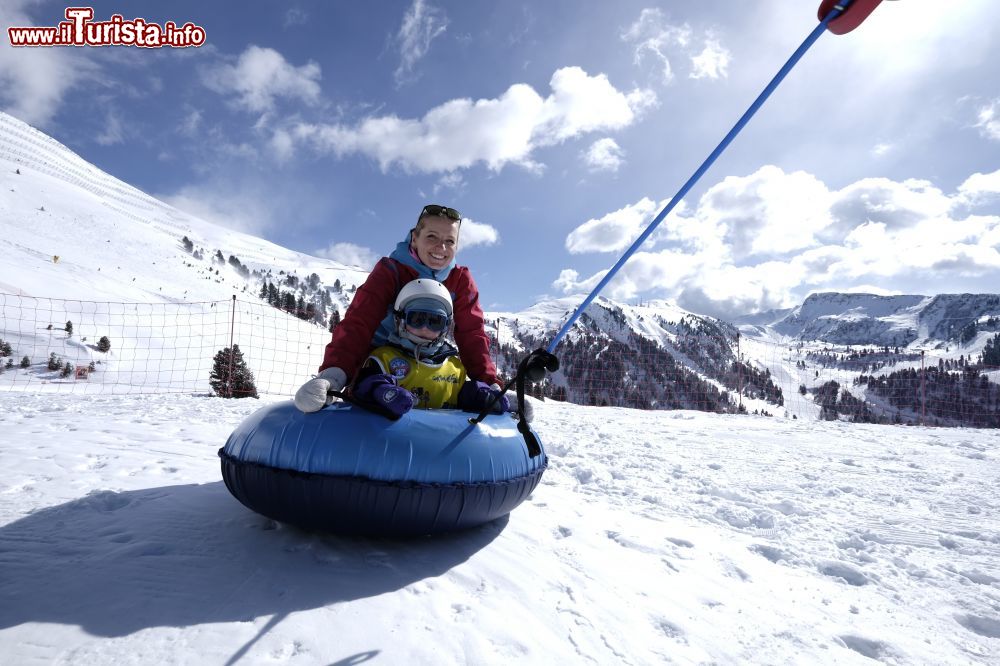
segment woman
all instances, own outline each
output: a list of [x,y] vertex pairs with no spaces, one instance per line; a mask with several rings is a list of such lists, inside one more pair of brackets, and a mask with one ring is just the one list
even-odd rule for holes
[[479,292],[467,267],[456,265],[454,259],[458,249],[462,215],[455,209],[438,205],[427,205],[421,211],[416,225],[390,255],[381,259],[357,292],[343,319],[334,330],[331,341],[326,348],[319,375],[302,386],[295,396],[295,405],[304,412],[315,412],[331,402],[327,390],[341,390],[352,381],[373,348],[388,344],[395,330],[394,302],[401,288],[416,278],[430,278],[442,283],[452,295],[454,311],[454,338],[459,350],[459,356],[471,379],[493,385],[497,383],[497,370],[489,354],[489,341],[485,332],[483,313],[479,303]]

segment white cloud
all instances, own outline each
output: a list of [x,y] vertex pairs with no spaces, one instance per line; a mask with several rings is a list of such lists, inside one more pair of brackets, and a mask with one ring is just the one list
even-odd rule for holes
[[989,199],[1000,193],[1000,170],[998,170],[987,174],[977,173],[971,175],[960,185],[958,189],[963,198],[970,203],[975,203],[979,201]]
[[281,203],[262,191],[252,192],[245,189],[210,185],[186,186],[174,194],[154,196],[178,209],[212,223],[234,230],[263,238],[267,231],[274,228],[278,220],[282,219]]
[[866,178],[849,185],[834,194],[834,199],[828,210],[834,219],[826,234],[826,239],[836,241],[859,224],[868,221],[882,222],[892,229],[911,226],[923,219],[945,216],[958,200],[946,195],[929,181],[916,179],[908,179],[900,182],[884,178]]
[[463,188],[465,184],[465,180],[462,174],[458,172],[448,172],[441,176],[433,186],[433,193],[436,195],[441,191],[445,189],[455,190],[459,190]]
[[882,157],[886,155],[890,152],[896,147],[891,144],[883,143],[877,143],[871,150],[871,155],[874,157]]
[[460,248],[467,248],[479,245],[495,245],[499,240],[499,234],[496,228],[488,224],[477,222],[468,218],[463,218],[461,225],[460,238],[459,236]]
[[674,76],[668,51],[675,47],[686,47],[691,39],[691,29],[687,25],[675,26],[668,23],[661,10],[657,8],[647,8],[642,10],[638,19],[620,34],[623,40],[634,44],[634,62],[639,64],[648,57],[654,58],[660,68],[663,83],[670,83]]
[[717,39],[708,38],[702,51],[698,54],[691,57],[692,71],[689,76],[693,79],[707,78],[717,79],[726,77],[731,55],[729,51],[720,45]]
[[366,270],[371,270],[379,259],[379,255],[366,247],[346,242],[334,243],[328,247],[316,251],[316,256],[333,260],[348,266],[356,266]]
[[786,174],[776,166],[766,166],[747,177],[729,177],[708,189],[700,200],[696,216],[707,227],[719,229],[734,255],[741,257],[749,256],[781,255],[817,244],[816,235],[832,222],[829,212],[830,194],[825,185],[813,176],[802,171]]
[[600,218],[589,220],[572,231],[567,237],[565,243],[566,249],[572,254],[595,252],[619,252],[628,247],[640,234],[650,220],[656,209],[656,202],[644,197],[638,202],[607,214]]
[[983,135],[991,140],[1000,141],[1000,98],[985,105],[978,110],[976,127],[978,127]]
[[303,25],[308,22],[309,16],[305,10],[294,6],[286,11],[284,21],[284,27],[287,28],[298,25]]
[[104,146],[120,144],[124,142],[125,138],[126,129],[119,114],[112,109],[105,114],[105,122],[102,131],[95,137],[95,141],[100,145]]
[[294,139],[291,134],[284,130],[280,129],[275,131],[270,140],[269,145],[271,153],[279,163],[284,163],[288,161],[293,157],[295,148]]
[[[922,180],[864,179],[833,192],[811,174],[800,172],[788,174],[770,165],[749,176],[727,178],[708,189],[693,210],[674,215],[625,265],[603,293],[613,299],[631,299],[638,296],[674,298],[681,306],[707,314],[724,317],[797,304],[811,291],[840,289],[861,284],[868,291],[911,289],[913,284],[936,284],[955,278],[1000,279],[1000,215],[964,215],[968,201],[1000,191],[1000,172],[972,175],[951,195]],[[645,199],[580,226],[567,236],[566,247],[571,252],[622,250],[632,240],[655,207],[650,199]],[[591,290],[607,271],[581,276],[572,268],[562,269],[552,286],[566,294]]]
[[287,62],[280,53],[272,49],[251,45],[240,55],[235,64],[223,64],[201,70],[202,82],[212,90],[221,94],[233,94],[237,105],[253,112],[272,111],[278,98],[296,99],[311,105],[319,102],[321,71],[319,65],[313,62],[297,67]]
[[339,156],[360,153],[376,159],[384,171],[396,163],[408,172],[449,172],[482,162],[495,172],[512,163],[535,171],[542,167],[531,157],[536,148],[554,145],[586,133],[623,128],[635,122],[645,110],[656,103],[656,95],[649,90],[637,89],[624,93],[613,87],[604,74],[591,76],[577,66],[556,70],[550,81],[552,92],[545,99],[527,84],[514,84],[498,98],[473,100],[455,99],[435,107],[418,119],[404,119],[392,115],[367,118],[354,126],[297,124],[291,131],[297,141],[310,144],[320,152],[331,152]]
[[596,140],[582,155],[583,159],[589,170],[594,171],[607,171],[616,172],[624,163],[624,152],[613,139],[607,137]]
[[[718,79],[727,77],[732,54],[712,31],[706,31],[696,39],[693,29],[688,24],[678,25],[671,24],[659,8],[646,8],[641,11],[638,19],[620,34],[622,40],[633,45],[633,59],[637,66],[650,59],[657,64],[663,84],[670,84],[675,76],[673,62],[679,59],[690,61],[691,69],[688,75],[690,79]],[[700,51],[694,45],[695,41],[703,45]]]
[[190,109],[181,122],[178,128],[178,132],[183,135],[191,137],[195,136],[202,123],[203,115],[201,111],[197,109]]
[[394,74],[397,86],[412,78],[415,65],[428,53],[431,42],[447,30],[448,20],[443,11],[430,5],[424,0],[415,0],[404,16],[403,22],[396,36],[402,61]]
[[[0,109],[35,127],[46,127],[58,111],[64,97],[71,89],[99,77],[99,68],[87,57],[86,50],[61,48],[15,48],[11,46],[5,31],[0,39]],[[0,5],[0,22],[5,28],[10,26],[25,27],[46,24],[28,17],[23,8],[27,3],[16,0],[1,0]]]

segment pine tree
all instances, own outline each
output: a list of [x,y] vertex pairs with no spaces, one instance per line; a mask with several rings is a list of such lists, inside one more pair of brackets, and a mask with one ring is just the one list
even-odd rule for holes
[[53,371],[58,370],[62,364],[60,358],[53,351],[50,355],[47,366],[48,370]]
[[23,369],[27,369],[30,365],[31,363],[30,359],[26,354],[22,359],[20,363],[20,367]]
[[63,367],[61,372],[61,376],[65,378],[72,374],[74,370],[74,366],[69,362],[67,361]]
[[992,338],[988,340],[982,354],[982,364],[989,367],[996,367],[1000,366],[1000,332]]
[[101,352],[105,353],[109,351],[111,347],[110,339],[106,336],[102,336],[98,342],[97,349]]
[[72,336],[73,330],[73,325],[71,321],[67,321],[65,325],[65,330],[69,336]]
[[333,332],[336,327],[340,322],[341,318],[338,310],[334,309],[331,314],[330,321],[330,332]]
[[4,340],[0,339],[0,357],[5,357],[9,356],[14,352],[10,343]]
[[210,376],[210,385],[214,393],[219,397],[244,398],[249,397],[258,398],[254,375],[248,367],[238,345],[234,344],[232,348],[225,348],[216,353],[213,362],[213,366]]

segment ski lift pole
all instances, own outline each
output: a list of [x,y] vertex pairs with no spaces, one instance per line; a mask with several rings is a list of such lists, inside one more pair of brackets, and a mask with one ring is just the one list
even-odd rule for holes
[[[591,292],[562,327],[545,350],[551,354],[562,339],[590,304],[611,280],[639,247],[643,244],[662,221],[676,206],[724,151],[818,38],[827,30],[829,23],[844,13],[855,0],[840,0],[822,19],[772,79],[743,115],[707,158],[614,265]],[[879,2],[870,0],[858,0],[858,4],[872,6],[861,8],[869,13]],[[830,0],[824,0],[824,6]]]

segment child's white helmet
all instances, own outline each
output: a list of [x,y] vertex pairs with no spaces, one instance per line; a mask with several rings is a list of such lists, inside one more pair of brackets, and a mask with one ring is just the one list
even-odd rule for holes
[[[424,304],[426,310],[428,305],[434,305],[433,310],[443,309],[449,318],[453,316],[453,307],[451,295],[445,286],[436,280],[424,278],[420,278],[407,283],[400,291],[395,301],[394,308],[397,313],[403,313],[408,306],[417,307]],[[414,301],[429,299],[429,302],[421,303]]]

